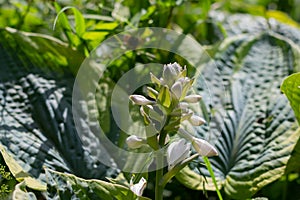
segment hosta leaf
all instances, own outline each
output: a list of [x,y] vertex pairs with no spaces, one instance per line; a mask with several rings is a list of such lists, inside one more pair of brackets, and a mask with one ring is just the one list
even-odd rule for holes
[[287,97],[294,111],[297,118],[299,125],[300,123],[300,73],[296,73],[291,75],[284,80],[282,86],[281,84],[281,89]]
[[280,11],[274,10],[270,10],[266,12],[266,16],[269,18],[273,18],[285,24],[295,27],[300,28],[300,25],[285,13]]
[[[269,20],[263,17],[250,15],[246,14],[235,14],[231,15],[225,14],[221,12],[211,12],[210,15],[211,19],[215,25],[216,30],[225,31],[227,36],[241,35],[247,33],[251,35],[258,34],[264,32],[272,31],[285,37],[285,39],[290,39],[296,44],[300,45],[300,34],[299,29],[295,27],[296,25],[291,26],[292,21],[287,21],[286,19],[282,19],[282,16],[277,15],[279,15],[278,11],[275,12],[271,11],[267,11],[267,16],[268,14]],[[274,19],[274,13],[278,16]],[[219,38],[223,38],[222,37],[219,32]],[[216,36],[218,35],[218,31],[216,31]],[[279,17],[279,20],[275,19]],[[284,21],[286,23],[280,23]],[[220,30],[220,24],[222,25]],[[297,27],[299,26],[297,23]]]
[[[78,135],[73,119],[71,101],[71,94],[76,72],[82,57],[59,41],[44,35],[36,35],[9,29],[10,30],[1,30],[0,45],[0,108],[1,112],[0,119],[0,139],[1,143],[26,172],[39,179],[45,181],[43,166],[56,169],[60,171],[72,173],[82,177],[87,177],[100,178],[104,177],[107,171],[105,167],[93,158],[92,153],[97,155],[103,152],[99,149],[94,149],[88,145],[83,145]],[[76,65],[72,62],[73,56],[80,61]],[[89,144],[88,140],[94,140],[93,136],[85,141]],[[88,127],[84,124],[81,124],[82,127]]]
[[[281,80],[299,67],[299,47],[287,37],[271,32],[267,33],[263,32],[258,34],[241,34],[230,37],[222,43],[214,61],[207,64],[202,71],[203,79],[197,79],[196,88],[205,102],[204,113],[208,113],[208,125],[195,129],[198,137],[205,138],[218,148],[219,156],[210,159],[219,185],[221,185],[226,195],[234,199],[244,199],[250,197],[267,184],[281,177],[284,173],[288,162],[291,158],[291,154],[298,140],[300,133],[293,113],[285,97],[280,91]],[[191,164],[189,169],[194,171],[187,173],[187,169],[181,173],[178,179],[189,187],[188,183],[202,181],[196,164]],[[198,165],[201,172],[208,177],[208,184],[205,189],[215,190],[207,170],[204,166]],[[203,184],[193,184],[196,189],[203,189]],[[209,91],[204,91],[204,83],[207,84]],[[200,158],[198,162],[203,162]]]
[[120,200],[128,199],[129,200],[139,199],[142,200],[146,200],[149,198],[142,197],[138,197],[128,188],[122,185],[107,182],[99,180],[86,180],[75,176],[71,174],[66,174],[58,172],[48,169],[46,169],[47,181],[47,195],[49,199],[88,199],[92,200],[96,199],[111,200],[115,199]]
[[4,147],[1,144],[0,146],[0,151],[3,158],[5,162],[13,176],[16,180],[21,182],[22,180],[22,185],[23,185],[36,190],[45,191],[46,189],[46,185],[37,180],[33,178],[27,173],[26,173],[18,163],[6,152]]

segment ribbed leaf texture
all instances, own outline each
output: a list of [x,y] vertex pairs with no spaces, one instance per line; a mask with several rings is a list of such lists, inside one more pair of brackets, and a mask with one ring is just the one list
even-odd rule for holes
[[71,103],[71,98],[73,83],[75,79],[74,75],[83,58],[75,65],[70,58],[74,56],[74,60],[79,59],[80,55],[62,43],[48,36],[19,32],[12,29],[0,31],[0,66],[1,70],[0,77],[0,139],[1,143],[23,168],[27,172],[45,182],[43,167],[45,166],[59,171],[73,173],[79,176],[89,178],[104,178],[108,169],[93,159],[91,152],[100,151],[96,149],[91,150],[91,147],[82,145],[73,121]]
[[[214,59],[202,69],[202,77],[197,80],[196,89],[203,97],[206,116],[209,125],[195,129],[196,135],[209,141],[215,145],[220,155],[210,159],[213,169],[218,180],[218,184],[229,197],[235,199],[245,199],[250,197],[267,184],[281,177],[284,173],[292,152],[298,140],[300,134],[295,117],[286,97],[280,92],[280,84],[285,77],[299,69],[299,49],[297,37],[300,33],[297,29],[288,27],[282,31],[285,26],[273,21],[270,29],[265,19],[246,15],[235,15],[228,17],[223,16],[223,24],[230,36],[223,41]],[[210,177],[205,166],[192,164],[176,177],[186,185],[204,180],[199,176],[198,166],[203,174]],[[206,189],[215,190],[209,177]],[[192,189],[203,189],[203,184],[192,184]]]
[[97,199],[106,200],[134,200],[138,199],[143,200],[149,200],[148,198],[142,197],[138,197],[130,190],[128,185],[127,187],[123,185],[97,180],[87,180],[79,178],[71,174],[66,174],[47,169],[46,173],[48,181],[47,189],[48,187],[47,195],[48,199],[80,199],[93,200]]

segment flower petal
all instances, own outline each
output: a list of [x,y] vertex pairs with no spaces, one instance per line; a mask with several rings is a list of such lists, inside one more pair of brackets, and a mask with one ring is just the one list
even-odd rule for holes
[[140,138],[135,135],[130,135],[132,136],[127,137],[126,142],[129,148],[134,149],[140,148],[145,142],[144,140]]
[[143,192],[146,187],[147,183],[146,179],[144,179],[143,176],[137,184],[133,184],[133,186],[131,183],[130,189],[132,192],[138,196],[142,196]]
[[156,103],[155,101],[152,101],[148,99],[141,95],[130,95],[130,97],[129,97],[131,101],[135,104],[140,105],[152,105]]
[[179,100],[182,94],[182,87],[181,82],[176,81],[173,85],[172,84],[171,90],[178,100]]
[[198,153],[201,156],[208,156],[206,157],[213,156],[217,156],[218,154],[218,153],[215,147],[214,147],[209,143],[206,141],[202,139],[196,138],[194,137],[192,141],[192,144],[194,148]]
[[189,156],[190,150],[190,143],[186,143],[184,139],[180,139],[180,140],[172,142],[169,146],[167,150],[167,155],[168,169],[171,170],[171,169],[182,161]]
[[182,100],[189,103],[197,103],[198,102],[203,98],[199,95],[189,95],[187,96]]
[[192,115],[189,119],[189,122],[194,126],[200,126],[204,124],[205,123],[207,122],[201,117],[196,115]]

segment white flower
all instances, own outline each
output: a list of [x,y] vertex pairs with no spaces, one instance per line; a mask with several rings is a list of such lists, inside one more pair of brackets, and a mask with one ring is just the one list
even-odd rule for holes
[[182,122],[186,120],[189,120],[194,114],[192,110],[188,109],[184,110],[186,111],[182,111],[181,119],[181,123]]
[[197,138],[193,136],[183,129],[181,128],[179,128],[178,131],[179,134],[183,137],[190,141],[191,141],[192,144],[194,148],[200,156],[217,156],[218,154],[218,153],[215,147],[214,147],[209,143],[206,141],[202,139]]
[[186,77],[182,77],[180,78],[176,81],[180,82],[183,87],[186,87],[188,85],[192,85],[190,84],[192,80],[190,78]]
[[189,103],[196,103],[200,101],[202,97],[199,95],[189,95],[187,96],[182,100]]
[[166,64],[171,67],[175,70],[177,76],[178,75],[179,75],[182,70],[183,70],[181,66],[176,62],[172,63],[174,64],[169,63],[171,64]]
[[189,119],[189,122],[194,126],[200,126],[205,123],[207,122],[202,118],[196,115],[192,115]]
[[193,137],[192,144],[194,148],[198,153],[201,156],[208,156],[206,157],[213,156],[217,156],[218,154],[217,150],[210,144],[206,141],[205,140]]
[[140,138],[135,135],[130,135],[132,136],[127,137],[126,142],[129,148],[134,149],[140,148],[145,142],[144,140]]
[[143,176],[137,184],[133,184],[131,179],[130,181],[130,190],[135,194],[138,196],[142,196],[142,194],[143,192],[146,187],[147,183],[146,179],[144,179]]
[[190,141],[192,141],[194,137],[185,130],[183,128],[179,128],[178,131],[179,134],[183,137]]
[[148,99],[141,95],[130,95],[130,99],[134,104],[141,105],[150,105],[155,104],[155,101],[152,101]]
[[182,70],[182,67],[178,64],[175,62],[176,63],[164,65],[163,73],[162,77],[163,77],[164,84],[167,84],[170,88],[171,86],[178,77],[180,74]]
[[183,110],[188,108],[189,106],[189,104],[185,102],[181,102],[177,105],[179,105],[179,108],[183,109]]
[[177,99],[181,99],[180,98],[182,94],[182,86],[181,82],[176,81],[172,86],[171,89],[172,93],[173,92]]
[[190,150],[190,143],[186,143],[184,139],[180,139],[180,140],[172,142],[168,147],[167,152],[167,158],[168,166],[168,170],[170,170],[175,166],[181,162],[186,158],[189,156]]

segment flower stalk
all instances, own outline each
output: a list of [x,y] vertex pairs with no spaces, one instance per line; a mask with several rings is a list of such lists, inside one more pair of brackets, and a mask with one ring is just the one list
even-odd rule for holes
[[156,174],[155,191],[155,200],[163,200],[163,193],[164,187],[162,185],[161,181],[164,174],[163,171],[164,160],[164,156],[160,151],[156,156]]
[[[183,129],[181,123],[185,121],[189,122],[193,126],[200,126],[206,123],[203,118],[195,114],[189,107],[189,103],[197,103],[203,98],[199,95],[189,93],[194,80],[187,77],[187,71],[186,67],[182,68],[178,63],[164,65],[162,77],[158,78],[154,74],[150,73],[151,80],[155,87],[146,87],[147,98],[142,95],[132,95],[128,98],[135,104],[140,106],[140,112],[143,117],[146,128],[147,139],[143,140],[135,136],[129,136],[126,141],[129,147],[133,149],[137,149],[144,145],[150,146],[156,153],[156,167],[155,200],[163,200],[163,191],[165,186],[181,169],[198,156],[214,156],[218,155],[217,149],[204,140],[193,136]],[[165,159],[165,154],[167,158],[168,172],[164,175]],[[177,135],[184,138],[178,139],[171,139],[169,143],[169,138]],[[192,146],[197,153],[190,156],[190,150]]]

